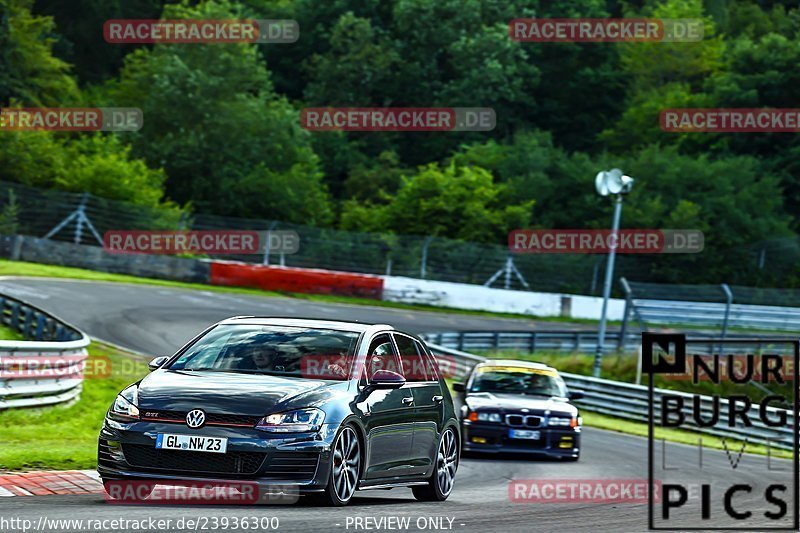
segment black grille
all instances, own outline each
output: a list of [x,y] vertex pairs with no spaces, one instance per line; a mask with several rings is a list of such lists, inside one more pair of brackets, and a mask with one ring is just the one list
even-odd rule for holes
[[253,474],[258,471],[265,458],[265,454],[257,452],[230,452],[223,454],[174,450],[161,450],[149,445],[123,444],[123,452],[127,462],[133,466],[140,468],[149,469],[217,473],[242,474]]
[[527,415],[522,415],[510,414],[506,416],[506,422],[509,426],[522,427],[527,427],[536,428],[541,425],[541,417],[537,416]]
[[[206,413],[206,424],[237,425],[252,427],[258,423],[262,417],[256,416],[239,415],[215,413]],[[179,411],[146,411],[144,413],[144,418],[152,420],[161,420],[185,422],[187,412]]]
[[276,452],[272,457],[266,470],[269,477],[281,479],[301,480],[312,479],[316,471],[319,455],[311,452]]

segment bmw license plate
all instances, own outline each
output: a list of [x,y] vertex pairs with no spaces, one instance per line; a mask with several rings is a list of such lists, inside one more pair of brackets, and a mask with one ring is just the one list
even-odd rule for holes
[[158,434],[155,448],[160,449],[194,451],[217,453],[226,453],[227,443],[227,438],[182,435],[172,434]]
[[540,437],[540,431],[530,430],[510,429],[509,434],[510,438],[523,439],[527,439],[538,440]]

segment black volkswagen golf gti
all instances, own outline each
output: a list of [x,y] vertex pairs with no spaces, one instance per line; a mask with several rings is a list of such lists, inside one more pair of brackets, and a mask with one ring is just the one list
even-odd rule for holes
[[346,505],[356,490],[410,486],[417,500],[444,501],[451,492],[460,456],[459,427],[451,398],[430,351],[419,338],[394,330],[391,326],[315,320],[233,317],[210,327],[171,357],[159,357],[150,362],[151,374],[120,392],[108,412],[99,437],[98,471],[106,485],[129,479],[153,489],[158,479],[163,483],[185,480],[247,480],[265,488],[289,486],[327,505]]

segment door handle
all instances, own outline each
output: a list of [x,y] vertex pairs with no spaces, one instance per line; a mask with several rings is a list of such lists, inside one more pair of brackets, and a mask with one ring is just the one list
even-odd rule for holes
[[432,397],[432,401],[436,403],[441,403],[443,400],[443,396],[441,395],[436,395]]
[[413,397],[406,397],[402,399],[402,403],[405,405],[409,405],[413,404],[414,401]]

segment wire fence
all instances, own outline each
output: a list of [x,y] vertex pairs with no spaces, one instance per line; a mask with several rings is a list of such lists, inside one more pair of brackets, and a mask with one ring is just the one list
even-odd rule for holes
[[[602,289],[606,254],[509,254],[507,246],[468,242],[436,237],[356,232],[314,227],[263,218],[238,218],[191,212],[184,209],[138,205],[85,194],[35,188],[0,180],[0,233],[26,235],[100,246],[103,234],[110,230],[293,230],[300,236],[300,250],[295,254],[269,258],[271,262],[296,267],[319,268],[485,285],[510,289],[599,295]],[[724,302],[717,285],[656,285],[648,282],[664,281],[667,269],[669,280],[693,280],[702,275],[701,262],[671,270],[670,261],[697,260],[693,258],[652,257],[640,254],[624,255],[617,257],[615,275],[643,282],[636,289],[651,294],[663,294],[664,298]],[[758,284],[764,276],[772,278],[779,271],[787,274],[774,284],[800,286],[800,242],[799,238],[776,240],[718,254],[717,260],[732,264],[728,281]],[[770,302],[769,305],[800,305],[800,289],[787,296],[773,290],[733,286],[740,303]],[[265,262],[261,255],[214,256],[248,262]],[[614,296],[624,296],[624,292],[615,285]],[[788,303],[775,304],[775,298]],[[783,256],[782,266],[775,264]]]
[[[486,285],[492,279],[491,286],[513,289],[597,294],[601,291],[605,255],[565,254],[510,256],[507,246],[475,243],[444,238],[356,232],[306,226],[273,220],[225,217],[165,208],[155,208],[110,200],[87,194],[38,189],[0,180],[0,209],[7,215],[9,210],[15,211],[15,217],[0,216],[0,231],[99,246],[104,232],[111,230],[201,230],[242,229],[258,231],[279,230],[295,230],[300,238],[300,250],[295,254],[269,258],[271,262],[289,266],[319,268]],[[647,269],[635,262],[635,258],[620,258],[616,272],[640,279],[647,279]],[[220,256],[214,257],[261,263],[265,259],[258,255]]]

